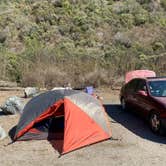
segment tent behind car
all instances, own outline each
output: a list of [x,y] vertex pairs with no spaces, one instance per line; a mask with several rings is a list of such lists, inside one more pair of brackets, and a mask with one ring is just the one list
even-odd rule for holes
[[80,91],[72,90],[57,90],[53,91],[49,91],[39,95],[31,99],[27,104],[24,109],[16,130],[14,141],[21,140],[44,139],[48,139],[55,148],[62,154],[66,153],[85,146],[91,144],[107,139],[111,137],[110,129],[109,128],[107,119],[106,114],[102,105],[99,100],[96,99],[92,96]]

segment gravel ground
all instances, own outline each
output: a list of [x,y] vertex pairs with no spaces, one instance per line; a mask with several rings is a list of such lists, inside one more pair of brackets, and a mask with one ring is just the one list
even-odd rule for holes
[[[142,120],[134,115],[130,113],[124,112],[121,109],[119,104],[118,91],[113,91],[106,89],[107,90],[96,91],[103,99],[104,104],[109,117],[110,125],[112,131],[113,139],[99,143],[74,151],[63,156],[59,158],[59,153],[53,148],[49,142],[45,140],[41,141],[27,141],[17,142],[13,144],[6,146],[11,140],[9,136],[5,139],[0,142],[0,166],[22,166],[20,165],[29,166],[49,166],[55,165],[59,166],[68,165],[78,166],[89,165],[94,166],[99,165],[106,166],[104,165],[120,166],[118,165],[127,166],[138,166],[142,165],[147,166],[155,165],[166,166],[166,137],[158,136],[154,135],[149,129],[147,123]],[[10,132],[11,128],[16,125],[19,119],[19,115],[15,115],[5,116],[0,112],[0,125],[7,131],[5,132]],[[23,96],[23,91],[0,91],[0,105],[10,96],[15,95],[19,96]]]

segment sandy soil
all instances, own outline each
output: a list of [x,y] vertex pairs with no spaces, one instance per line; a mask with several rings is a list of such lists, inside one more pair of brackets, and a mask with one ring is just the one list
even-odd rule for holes
[[[108,89],[105,91],[101,91],[97,93],[103,97],[103,101],[107,112],[109,117],[110,125],[112,132],[113,136],[113,140],[110,140],[95,144],[75,151],[58,158],[59,154],[46,140],[40,141],[31,141],[17,142],[11,145],[5,146],[11,141],[9,136],[5,139],[0,142],[0,166],[22,166],[20,165],[29,166],[49,166],[55,165],[59,166],[68,165],[89,165],[93,166],[100,165],[104,166],[108,165],[117,166],[121,165],[124,166],[138,166],[142,165],[147,166],[155,165],[166,166],[166,137],[158,136],[154,135],[149,129],[146,123],[142,120],[134,115],[122,111],[119,104],[118,91],[112,91]],[[2,114],[0,114],[0,124],[8,133],[12,127],[16,125],[19,119],[19,115],[15,115],[5,116]],[[0,91],[0,105],[4,102],[6,98],[13,95],[21,96],[24,94],[20,91],[4,92]]]

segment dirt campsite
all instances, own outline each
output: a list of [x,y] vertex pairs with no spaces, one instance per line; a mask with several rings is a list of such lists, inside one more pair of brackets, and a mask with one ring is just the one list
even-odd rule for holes
[[[119,98],[120,88],[130,80],[124,78],[125,74],[131,71],[138,70],[153,70],[157,77],[166,77],[166,0],[0,0],[0,166],[76,166],[101,166],[138,166],[142,165],[147,166],[166,166],[166,136],[157,135],[152,132],[156,131],[160,132],[164,123],[166,127],[166,105],[163,103],[166,98],[166,88],[161,90],[163,95],[160,95],[160,88],[154,88],[143,79],[142,84],[139,79],[133,84],[143,99],[148,94],[147,100],[152,92],[156,98],[152,103],[156,107],[157,96],[162,97],[157,105],[160,105],[157,110],[153,109],[145,109],[149,107],[139,102],[140,110],[139,114],[145,110],[150,111],[149,124],[144,120],[125,109],[129,103],[125,100],[125,96],[121,96],[121,107]],[[96,97],[93,93],[86,98],[84,94],[77,97],[76,92],[67,95],[62,93],[57,97],[54,96],[53,90],[71,88],[84,91],[87,86],[95,87]],[[38,89],[44,91],[51,90],[46,94],[51,94],[48,98],[44,94],[45,100],[38,99],[37,106],[30,103],[24,107],[27,102],[38,93]],[[57,126],[62,128],[61,139],[51,129],[56,129]],[[59,141],[63,145],[61,148],[63,156],[56,150],[54,144],[59,145]],[[53,125],[52,120],[57,120],[60,116],[62,119],[62,125]],[[51,143],[49,139],[52,134],[58,137],[58,140],[52,139],[55,144]],[[8,104],[9,98],[19,102],[12,105]],[[34,89],[33,93],[25,93],[24,88]],[[39,140],[32,139],[34,135],[40,139],[42,134],[45,139]],[[136,102],[132,100],[136,107],[133,111],[137,110]],[[106,111],[107,121],[105,117],[104,107]],[[27,112],[22,108],[29,108]],[[129,76],[135,76],[131,72]],[[13,107],[19,107],[18,111]],[[10,115],[3,114],[11,112]],[[101,98],[103,107],[100,102]],[[15,140],[13,144],[13,136]]]
[[[108,115],[110,126],[112,134],[112,139],[91,145],[74,151],[62,156],[59,159],[59,154],[52,146],[47,140],[37,141],[34,140],[30,141],[20,141],[13,143],[15,144],[8,145],[11,141],[9,136],[3,140],[0,141],[0,165],[5,166],[16,166],[23,165],[27,166],[32,165],[60,165],[93,165],[91,166],[100,165],[128,165],[137,165],[135,166],[144,165],[165,165],[166,159],[165,160],[166,152],[166,136],[159,136],[155,135],[150,131],[146,122],[132,114],[122,111],[120,106],[119,99],[119,91],[115,90],[113,91],[109,89],[100,89],[102,90],[97,90],[97,94],[103,98],[103,103],[105,107],[106,111]],[[5,130],[9,134],[14,126],[17,125],[19,119],[19,115],[4,115],[0,112],[0,124]],[[15,95],[22,97],[23,95],[23,91],[0,91],[0,105],[10,96]]]

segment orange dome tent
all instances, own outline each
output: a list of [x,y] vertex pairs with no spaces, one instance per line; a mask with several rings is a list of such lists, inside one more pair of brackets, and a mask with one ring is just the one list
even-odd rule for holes
[[111,135],[107,120],[106,114],[103,107],[99,101],[92,96],[80,91],[72,90],[56,90],[54,91],[49,91],[40,95],[35,97],[28,102],[24,109],[16,130],[14,141],[24,140],[41,139],[45,139],[49,140],[54,147],[61,153],[59,154],[64,154],[79,148],[104,140],[109,139]]

